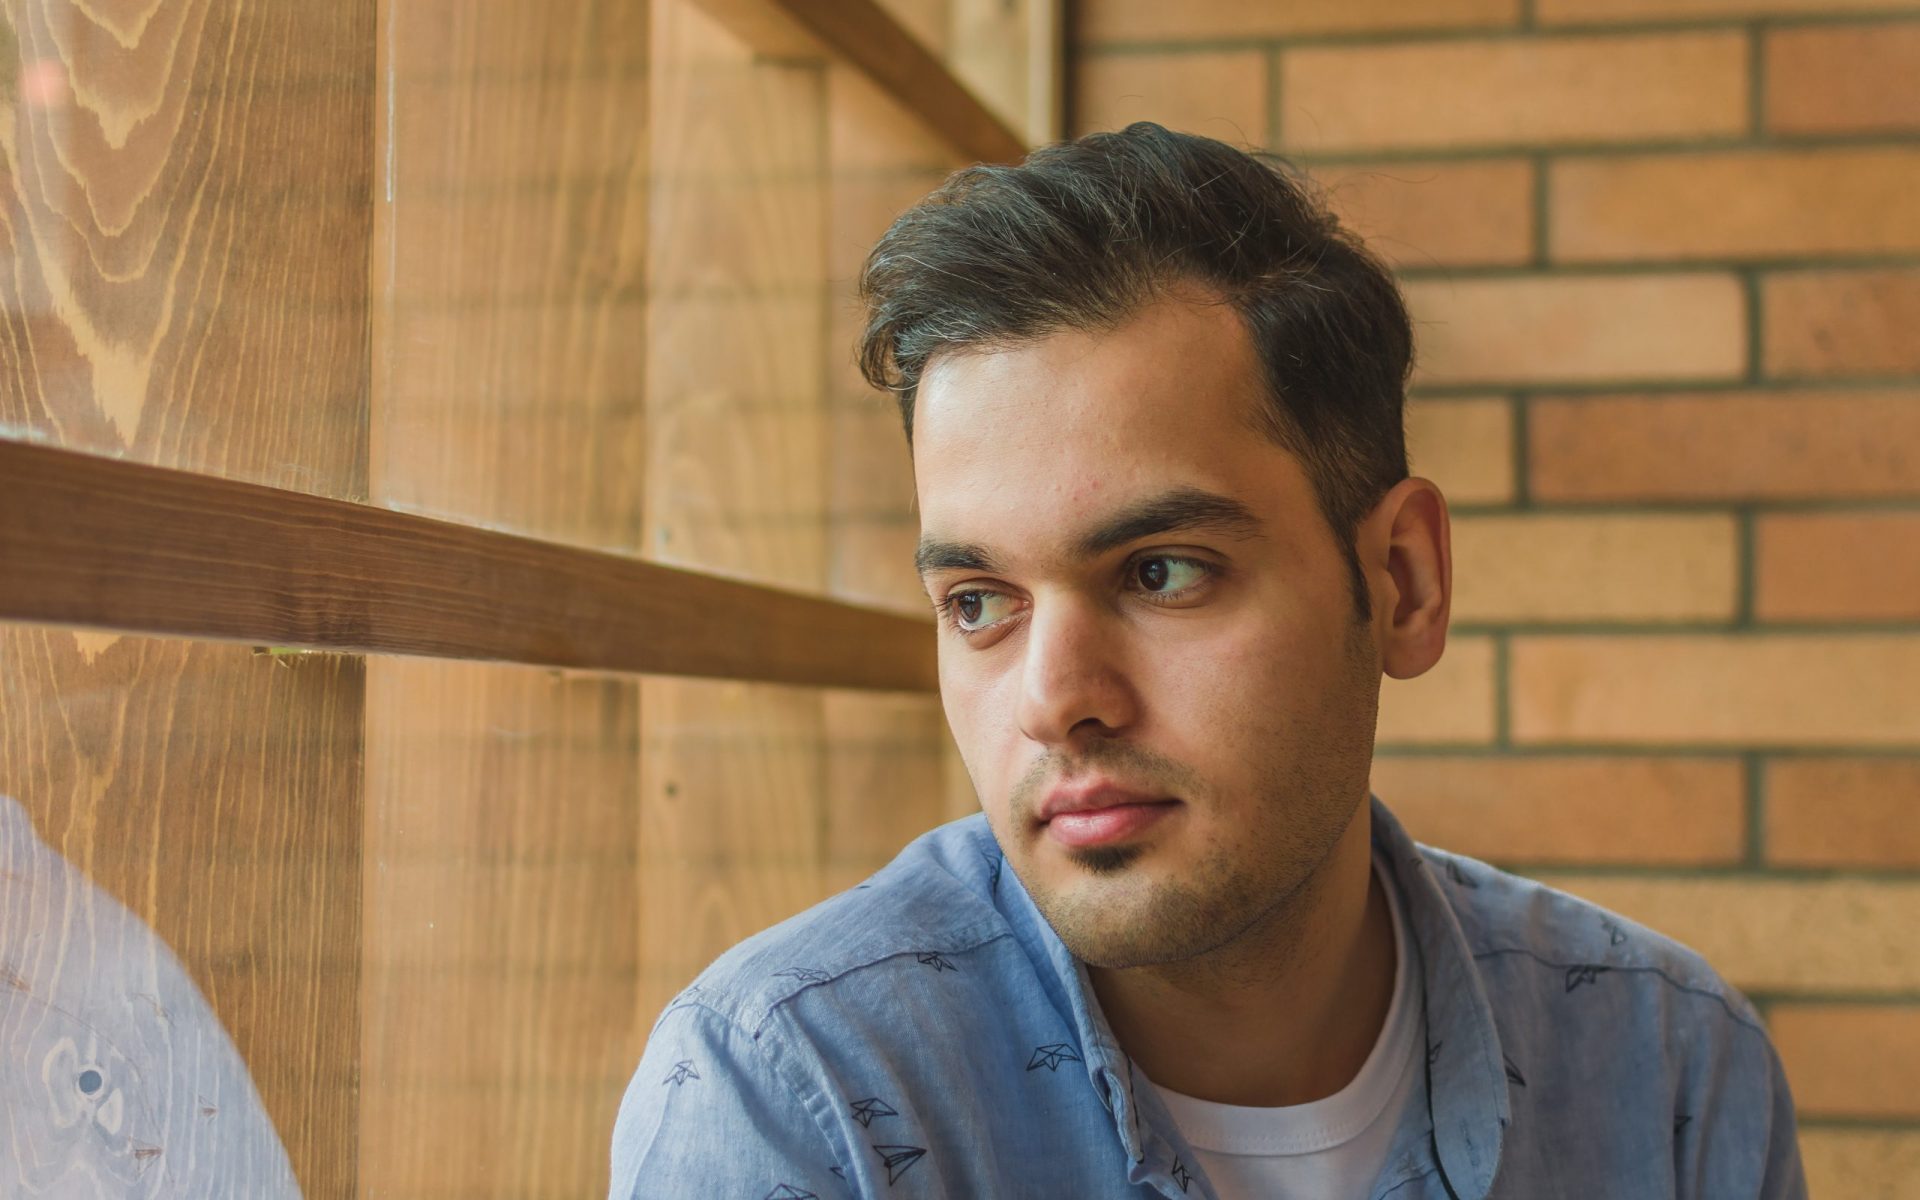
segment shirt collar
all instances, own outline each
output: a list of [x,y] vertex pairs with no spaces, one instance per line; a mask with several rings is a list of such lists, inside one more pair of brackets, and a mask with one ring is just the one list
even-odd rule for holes
[[1427,1028],[1428,1092],[1436,1154],[1451,1190],[1463,1200],[1478,1200],[1490,1191],[1499,1161],[1510,1112],[1506,1071],[1494,1018],[1470,947],[1452,905],[1419,848],[1377,796],[1370,797],[1373,845],[1384,857],[1402,897],[1423,979]]
[[[1401,895],[1423,984],[1428,1043],[1428,1098],[1435,1154],[1451,1190],[1462,1200],[1479,1200],[1491,1190],[1510,1113],[1506,1074],[1493,1015],[1468,944],[1453,909],[1419,849],[1376,795],[1370,798],[1373,845],[1381,854]],[[1000,870],[1000,850],[994,844],[996,900],[1030,960],[1050,968],[1040,976],[1051,1001],[1074,1030],[1090,1082],[1112,1117],[1131,1166],[1132,1183],[1177,1173],[1193,1156],[1151,1088],[1137,1088],[1135,1071],[1094,1002],[1084,965],[1075,960],[1038,910],[1014,871]]]

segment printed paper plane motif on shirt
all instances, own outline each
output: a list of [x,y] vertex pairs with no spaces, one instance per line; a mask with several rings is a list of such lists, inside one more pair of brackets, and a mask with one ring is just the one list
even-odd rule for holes
[[902,1145],[877,1145],[872,1148],[879,1154],[888,1173],[888,1182],[891,1186],[896,1180],[920,1160],[927,1152],[925,1148]]
[[1604,965],[1592,964],[1582,964],[1567,968],[1565,979],[1565,990],[1570,993],[1582,985],[1595,983],[1600,975],[1612,969]]
[[1032,1071],[1044,1067],[1050,1071],[1056,1071],[1063,1061],[1079,1062],[1083,1061],[1069,1043],[1053,1043],[1036,1047],[1027,1065],[1027,1070]]

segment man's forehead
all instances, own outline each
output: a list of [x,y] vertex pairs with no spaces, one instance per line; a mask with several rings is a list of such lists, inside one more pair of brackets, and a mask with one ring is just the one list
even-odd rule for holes
[[1142,537],[1188,529],[1235,540],[1267,536],[1272,519],[1290,520],[1312,497],[1289,454],[1256,430],[1253,416],[1266,394],[1257,359],[1236,313],[1226,306],[1173,299],[1149,307],[1121,326],[1099,331],[1071,331],[1006,348],[970,349],[941,358],[923,377],[914,441],[915,479],[924,534],[917,557],[922,572],[945,569],[993,570],[1014,558],[1023,566],[1070,566]]
[[981,443],[1080,438],[1165,446],[1171,438],[1236,437],[1255,424],[1255,411],[1267,398],[1264,370],[1243,322],[1232,306],[1171,295],[1146,306],[1115,327],[1065,330],[1005,345],[963,347],[934,356],[920,379],[914,420],[916,461],[927,446],[942,454]]

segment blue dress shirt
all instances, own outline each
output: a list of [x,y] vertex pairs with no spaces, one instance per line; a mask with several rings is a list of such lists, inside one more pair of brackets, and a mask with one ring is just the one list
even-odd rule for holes
[[[1041,916],[978,814],[924,834],[870,880],[732,948],[666,1007],[624,1098],[613,1135],[611,1197],[789,1200],[888,1197],[1002,1198],[1215,1197],[1189,1145],[1116,1042],[1094,999],[1085,971]],[[1688,948],[1566,893],[1412,841],[1377,797],[1371,800],[1374,843],[1392,869],[1417,951],[1427,1031],[1426,1081],[1406,1110],[1368,1200],[1805,1197],[1792,1102],[1778,1058],[1752,1006]]]

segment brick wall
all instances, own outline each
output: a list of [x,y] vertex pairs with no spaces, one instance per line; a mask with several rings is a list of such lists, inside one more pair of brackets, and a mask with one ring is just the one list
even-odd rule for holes
[[1814,1196],[1920,1198],[1920,2],[1757,0],[1079,0],[1072,29],[1072,125],[1077,132],[1143,119],[1288,153],[1323,181],[1336,208],[1399,269],[1418,324],[1419,360],[1408,421],[1415,471],[1438,481],[1454,506],[1455,634],[1443,664],[1421,680],[1387,685],[1375,786],[1418,836],[1545,879],[1667,931],[1704,951],[1766,1014],[1795,1086]]

